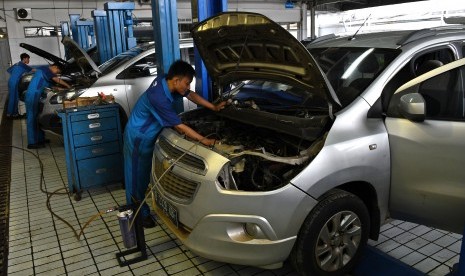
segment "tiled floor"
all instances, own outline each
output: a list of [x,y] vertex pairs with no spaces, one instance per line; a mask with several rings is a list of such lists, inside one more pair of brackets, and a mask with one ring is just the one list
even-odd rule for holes
[[[233,265],[215,262],[194,255],[182,245],[164,225],[146,231],[146,243],[149,256],[148,260],[125,267],[119,267],[114,254],[123,249],[119,228],[115,213],[106,214],[92,222],[85,230],[84,236],[78,241],[68,227],[49,213],[46,206],[47,195],[41,191],[39,163],[31,153],[14,148],[12,156],[10,210],[8,275],[198,275],[295,275],[288,264],[278,270],[269,271],[251,267]],[[453,264],[458,262],[462,236],[402,221],[393,221],[383,227],[381,236],[377,242],[369,241],[370,244],[412,266],[428,275],[446,275]],[[104,188],[92,189],[83,193],[82,200],[77,202],[66,195],[53,195],[50,199],[52,210],[67,220],[78,232],[92,215],[99,211],[125,202],[124,190],[117,185]],[[67,185],[63,145],[58,137],[47,135],[52,141],[46,148],[33,151],[40,157],[44,167],[44,180],[43,191],[52,192]],[[13,146],[26,147],[26,133],[25,120],[14,120]]]

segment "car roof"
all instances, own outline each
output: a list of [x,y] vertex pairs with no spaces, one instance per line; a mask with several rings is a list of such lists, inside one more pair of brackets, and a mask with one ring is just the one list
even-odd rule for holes
[[451,25],[442,27],[430,28],[418,30],[412,30],[390,31],[383,32],[361,33],[357,34],[354,39],[351,39],[352,35],[342,36],[338,37],[332,36],[318,38],[307,44],[308,48],[344,47],[382,48],[391,49],[396,49],[408,44],[418,41],[418,42],[435,37],[441,37],[448,38],[456,36],[458,38],[465,38],[465,26],[461,25]]

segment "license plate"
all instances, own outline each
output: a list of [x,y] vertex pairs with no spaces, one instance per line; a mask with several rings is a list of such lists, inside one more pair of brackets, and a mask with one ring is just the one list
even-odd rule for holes
[[155,200],[157,207],[161,209],[165,215],[169,216],[168,217],[175,226],[178,227],[178,213],[177,208],[161,196],[157,189],[153,189]]

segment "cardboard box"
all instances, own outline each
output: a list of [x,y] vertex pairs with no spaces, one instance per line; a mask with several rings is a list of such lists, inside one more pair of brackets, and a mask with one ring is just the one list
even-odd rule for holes
[[69,101],[65,100],[67,101],[63,101],[63,109],[69,108],[73,108],[77,107],[77,101],[75,100]]
[[112,95],[108,95],[104,97],[106,98],[105,99],[103,103],[99,98],[99,96],[91,97],[78,97],[77,99],[70,101],[63,101],[63,107],[64,109],[68,108],[72,108],[84,106],[93,105],[98,105],[108,103],[114,103],[114,96]]
[[98,102],[99,97],[97,96],[93,97],[79,97],[75,100],[77,101],[77,106],[84,106],[93,105],[93,104]]

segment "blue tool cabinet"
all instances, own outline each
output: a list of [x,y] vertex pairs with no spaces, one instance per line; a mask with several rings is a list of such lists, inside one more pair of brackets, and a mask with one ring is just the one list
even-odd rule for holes
[[123,159],[122,147],[123,149],[122,132],[119,116],[119,105],[115,104],[95,106],[87,106],[64,109],[57,113],[62,121],[64,143],[65,149],[68,181],[69,193],[75,193],[74,197],[77,201],[81,199],[82,190],[93,187],[101,186],[113,183],[123,183],[124,180]]

